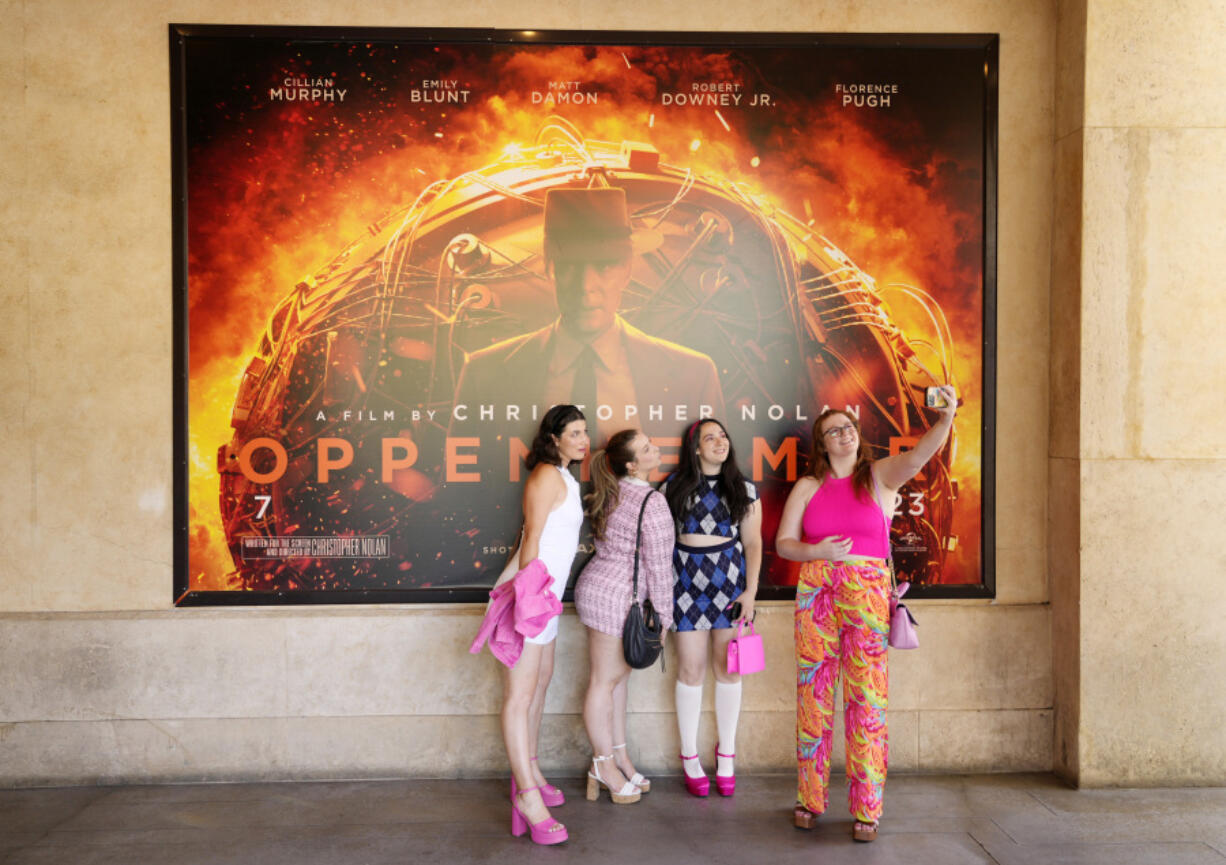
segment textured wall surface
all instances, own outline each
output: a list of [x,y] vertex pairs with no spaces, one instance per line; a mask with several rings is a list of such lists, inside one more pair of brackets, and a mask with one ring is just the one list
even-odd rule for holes
[[1226,690],[1221,687],[1226,666],[1226,597],[1220,590],[1226,559],[1220,540],[1221,491],[1226,480],[1226,450],[1221,395],[1226,389],[1226,364],[1219,349],[1226,316],[1220,278],[1226,262],[1226,96],[1220,55],[1226,48],[1226,5],[1209,0],[1181,4],[1178,16],[1128,0],[1090,4],[1087,17],[1082,310],[1082,642],[1083,674],[1080,740],[1082,784],[1226,783]]
[[[1084,64],[1081,93],[1074,81],[1057,83],[1057,157],[1052,299],[1051,565],[1056,707],[1055,765],[1083,786],[1226,784],[1226,691],[1221,686],[1226,665],[1226,598],[1220,589],[1226,558],[1220,543],[1221,488],[1226,478],[1226,439],[1221,402],[1226,376],[1220,345],[1226,314],[1220,284],[1226,261],[1226,93],[1220,57],[1226,46],[1226,5],[1218,0],[1195,0],[1160,9],[1136,0],[1077,0],[1060,4],[1058,61],[1063,68]],[[1066,185],[1080,185],[1080,199],[1066,196]]]
[[1082,319],[1081,286],[1086,0],[1064,0],[1058,3],[1057,25],[1055,162],[1053,188],[1050,326],[1050,387],[1048,507],[1048,566],[1051,601],[1054,713],[1053,770],[1072,782],[1078,781],[1082,659],[1080,638],[1081,516],[1080,499],[1081,341]]
[[[497,722],[500,694],[495,660],[466,654],[480,614],[472,608],[435,607],[425,620],[421,610],[332,610],[289,615],[278,611],[218,611],[8,616],[0,624],[5,724],[0,725],[1,768],[8,783],[54,783],[72,780],[119,782],[145,778],[206,779],[497,774],[506,771]],[[1043,607],[1019,606],[1003,609],[924,607],[924,651],[892,655],[891,765],[902,772],[955,766],[967,771],[1042,770],[1049,766],[1051,741],[1049,623]],[[764,609],[758,620],[768,648],[766,672],[746,679],[738,762],[745,770],[782,769],[794,761],[794,700],[790,608],[778,603]],[[586,637],[570,613],[562,626],[555,679],[548,695],[542,761],[553,771],[577,775],[588,752],[580,714],[586,678]],[[643,769],[673,771],[678,745],[672,702],[673,675],[657,668],[632,675],[630,741]],[[979,633],[991,628],[997,638],[977,650],[982,678],[952,675],[930,662],[967,648],[958,632]],[[700,748],[709,755],[716,743],[709,687]]]
[[[554,3],[298,2],[171,0],[156,3],[0,0],[0,84],[11,97],[0,136],[7,157],[0,161],[0,373],[0,469],[6,481],[0,518],[0,784],[109,780],[478,774],[504,771],[495,713],[500,687],[493,663],[463,651],[478,614],[474,607],[216,611],[172,609],[171,222],[167,23],[832,31],[1001,33],[997,532],[998,602],[916,603],[925,646],[917,653],[894,656],[892,714],[894,767],[903,770],[1031,770],[1051,766],[1052,690],[1047,555],[1049,270],[1054,128],[1055,10],[1050,2],[774,2],[713,6],[696,0]],[[740,753],[746,768],[786,768],[792,761],[791,623],[787,604],[765,610],[771,670],[749,683]],[[578,772],[587,750],[578,716],[586,659],[580,628],[568,617],[546,725],[560,743],[542,758],[557,769]],[[675,771],[670,677],[655,671],[634,675],[632,729],[644,768]],[[1150,150],[1154,166],[1198,147],[1206,138],[1190,134]]]

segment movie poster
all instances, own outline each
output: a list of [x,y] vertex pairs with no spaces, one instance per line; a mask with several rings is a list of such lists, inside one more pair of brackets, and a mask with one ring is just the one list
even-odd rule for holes
[[[826,406],[851,410],[878,457],[910,447],[937,418],[924,404],[926,388],[952,383],[962,399],[951,441],[898,498],[892,540],[896,569],[923,597],[992,595],[996,37],[854,37],[433,31],[353,31],[172,27],[177,192],[177,403],[179,536],[175,601],[205,603],[483,600],[519,536],[524,460],[542,414],[555,402],[583,403],[595,448],[619,428],[639,427],[665,450],[662,480],[690,423],[709,415],[726,423],[743,470],[762,493],[766,547],[760,597],[789,597],[798,568],[772,552],[780,510],[794,480],[806,471],[812,424]],[[577,299],[545,257],[544,207],[553,190],[621,190],[636,242],[629,276],[602,316]],[[600,379],[558,372],[593,347],[602,369]],[[584,535],[575,570],[593,550]]]

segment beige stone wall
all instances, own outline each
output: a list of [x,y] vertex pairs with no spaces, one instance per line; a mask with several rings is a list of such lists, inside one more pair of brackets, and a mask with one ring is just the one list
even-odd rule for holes
[[[1057,729],[1056,764],[1082,786],[1226,783],[1226,690],[1221,686],[1226,665],[1226,598],[1219,588],[1226,558],[1220,545],[1221,488],[1226,479],[1226,436],[1222,429],[1226,368],[1219,346],[1226,317],[1220,282],[1226,263],[1226,82],[1220,57],[1226,46],[1226,6],[1213,0],[1162,6],[1131,0],[1061,3],[1061,62],[1085,64],[1082,93],[1073,82],[1059,90],[1057,168],[1056,224],[1060,238],[1053,267],[1052,578]],[[1061,196],[1064,183],[1081,186],[1080,201]]]
[[1086,0],[1064,0],[1058,4],[1057,24],[1055,153],[1051,273],[1050,402],[1048,491],[1049,501],[1048,565],[1051,597],[1054,711],[1053,769],[1066,778],[1077,781],[1081,674],[1080,627],[1081,519],[1080,504],[1081,315],[1082,189]]
[[[1000,32],[1001,36],[999,270],[998,601],[917,604],[925,648],[894,658],[891,719],[894,767],[901,770],[1042,770],[1052,765],[1052,665],[1047,580],[1048,335],[1054,118],[1055,9],[1050,2],[787,0],[714,6],[698,0],[626,0],[622,3],[346,2],[0,0],[0,91],[9,97],[0,137],[0,305],[0,474],[6,481],[0,514],[0,785],[109,780],[478,774],[503,771],[495,714],[499,687],[493,663],[463,651],[478,614],[474,607],[176,610],[171,605],[171,267],[168,22],[224,23],[846,31]],[[773,604],[763,611],[771,671],[747,685],[742,767],[784,769],[791,765],[792,700],[789,605]],[[555,770],[577,772],[586,752],[578,716],[587,657],[573,614],[564,625],[560,671],[550,695],[547,727],[558,743],[545,758]],[[634,675],[631,728],[645,769],[675,771],[670,678],[654,670]],[[1188,133],[1149,150],[1151,167],[1168,166],[1179,154],[1200,155],[1205,136]]]

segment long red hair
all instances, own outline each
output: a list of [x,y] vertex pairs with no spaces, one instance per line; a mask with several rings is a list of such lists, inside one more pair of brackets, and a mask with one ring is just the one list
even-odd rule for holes
[[830,408],[821,413],[814,423],[812,433],[812,440],[809,459],[809,469],[813,477],[822,482],[833,473],[822,430],[822,425],[827,418],[836,415],[841,415],[847,419],[855,429],[858,441],[856,460],[852,473],[854,489],[858,497],[871,502],[875,496],[872,474],[872,459],[862,436],[858,418],[845,410]]

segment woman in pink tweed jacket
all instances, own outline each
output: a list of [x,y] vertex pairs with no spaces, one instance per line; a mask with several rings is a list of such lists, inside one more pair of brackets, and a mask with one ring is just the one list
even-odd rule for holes
[[646,479],[660,463],[660,450],[640,431],[632,429],[615,433],[592,460],[593,493],[587,497],[587,508],[597,551],[578,577],[574,599],[579,618],[589,631],[590,678],[584,706],[584,721],[594,752],[592,769],[589,773],[588,799],[595,799],[603,785],[617,804],[633,802],[650,789],[650,782],[637,772],[626,750],[626,704],[630,668],[625,662],[622,645],[623,625],[631,602],[635,547],[639,514],[645,498],[639,561],[638,599],[649,598],[667,632],[673,621],[673,577],[671,561],[675,536],[674,523],[664,496],[656,493]]

